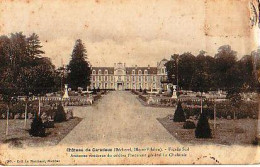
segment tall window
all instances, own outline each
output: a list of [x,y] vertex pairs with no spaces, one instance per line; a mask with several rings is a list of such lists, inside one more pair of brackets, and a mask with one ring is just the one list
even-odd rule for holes
[[153,77],[153,81],[157,80],[156,79],[154,75]]

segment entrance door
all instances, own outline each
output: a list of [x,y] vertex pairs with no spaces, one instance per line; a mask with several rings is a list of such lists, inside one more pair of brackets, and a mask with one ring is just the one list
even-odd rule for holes
[[123,90],[123,83],[118,83],[117,86],[117,90]]

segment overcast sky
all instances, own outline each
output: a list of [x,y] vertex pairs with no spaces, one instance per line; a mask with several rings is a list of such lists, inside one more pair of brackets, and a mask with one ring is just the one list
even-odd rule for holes
[[239,56],[250,53],[254,48],[253,33],[249,23],[248,1],[222,0],[215,1],[195,0],[145,0],[141,1],[121,0],[112,1],[104,0],[73,0],[53,1],[49,0],[41,1],[17,1],[0,1],[0,29],[1,34],[8,34],[12,32],[23,32],[28,35],[34,32],[39,35],[45,52],[45,56],[50,57],[56,66],[61,66],[61,58],[65,64],[70,60],[70,56],[76,39],[82,39],[88,52],[88,59],[93,66],[111,66],[116,62],[125,62],[129,66],[135,65],[144,66],[148,64],[155,66],[157,62],[164,58],[169,59],[171,54],[187,52],[191,52],[195,55],[199,54],[199,50],[204,50],[214,57],[218,47],[225,44],[229,44],[233,49],[237,51]]

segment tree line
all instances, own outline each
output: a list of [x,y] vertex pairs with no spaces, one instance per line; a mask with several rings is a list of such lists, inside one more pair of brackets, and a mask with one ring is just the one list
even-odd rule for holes
[[[49,58],[44,57],[44,52],[38,35],[34,33],[27,37],[21,32],[17,33],[12,33],[8,36],[4,35],[0,36],[0,94],[23,95],[42,95],[46,93],[61,90],[64,84],[68,83],[70,88],[75,90],[79,87],[86,88],[90,83],[90,77],[91,73],[90,64],[87,60],[87,52],[83,43],[80,39],[76,40],[71,56],[71,60],[67,66],[56,69]],[[243,56],[239,61],[237,57],[237,53],[228,45],[220,46],[214,57],[207,55],[205,51],[201,51],[196,57],[188,52],[181,54],[176,54],[172,55],[170,60],[166,64],[166,68],[169,81],[174,84],[178,84],[180,89],[204,92],[221,89],[229,92],[236,91],[256,91],[259,87],[259,83],[256,76],[260,68],[260,50],[254,51],[251,54]]]
[[231,49],[230,45],[225,45],[220,47],[214,57],[207,55],[205,51],[201,51],[196,57],[189,52],[184,53],[180,55],[176,54],[172,55],[170,60],[166,64],[166,68],[169,81],[174,84],[179,86],[179,89],[196,91],[197,92],[204,92],[218,90],[223,90],[228,92],[229,95],[235,92],[248,92],[257,91],[259,88],[259,83],[257,77],[257,72],[260,68],[260,50],[254,51],[249,55],[242,56],[238,61],[237,52]]
[[84,45],[81,40],[77,40],[74,47],[69,65],[55,69],[55,67],[51,61],[50,58],[44,57],[45,52],[42,49],[41,42],[38,35],[34,33],[28,36],[26,36],[21,32],[17,33],[11,33],[9,36],[5,35],[0,36],[0,94],[9,96],[24,95],[28,96],[30,95],[42,95],[51,92],[58,91],[62,89],[64,83],[69,83],[71,88],[75,89],[80,86],[85,87],[90,84],[90,70],[89,63],[86,61],[87,57],[87,53]]

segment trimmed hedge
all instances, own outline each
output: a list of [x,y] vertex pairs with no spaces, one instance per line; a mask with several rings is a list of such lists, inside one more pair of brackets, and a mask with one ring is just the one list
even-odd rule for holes
[[[227,119],[228,115],[229,116],[233,119],[234,115],[234,111],[237,119],[250,118],[257,119],[258,117],[258,103],[256,102],[241,101],[241,104],[239,108],[232,106],[231,105],[229,101],[225,101],[221,102],[217,102],[216,105],[216,117],[219,118],[223,118]],[[187,118],[190,116],[199,116],[200,112],[200,108],[184,107],[184,111]],[[203,111],[204,113],[205,111],[206,116],[213,120],[214,116],[214,104],[212,103],[213,104],[208,104],[206,108],[204,106]]]
[[194,122],[190,121],[186,121],[183,126],[184,129],[192,129],[196,128],[196,126]]

